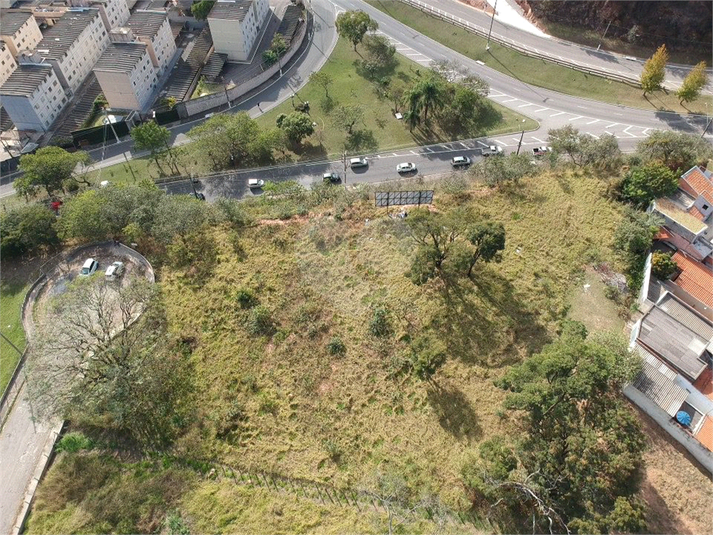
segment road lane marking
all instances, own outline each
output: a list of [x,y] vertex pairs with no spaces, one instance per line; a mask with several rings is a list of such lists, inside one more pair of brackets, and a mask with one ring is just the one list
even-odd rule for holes
[[553,114],[548,117],[555,117],[565,114],[565,112],[559,112],[554,114]]
[[531,106],[535,106],[533,105],[535,104],[529,103],[527,104],[526,104],[518,106],[518,108],[522,108]]
[[600,121],[599,119],[596,119],[587,123],[585,124],[589,125],[594,124]]
[[540,139],[533,136],[532,135],[532,139],[533,139],[540,143],[546,143],[546,142]]
[[478,140],[477,143],[487,148],[488,146],[487,144],[483,143],[483,142]]
[[583,116],[576,116],[574,117],[569,119],[569,121],[575,121],[579,119],[583,118]]
[[503,103],[511,102],[519,100],[518,98],[511,98],[511,99],[503,101]]
[[597,140],[600,139],[599,136],[596,135],[589,132],[586,132],[586,134],[590,135],[592,137]]
[[465,149],[468,149],[469,148],[465,143],[461,142],[459,142],[461,146]]
[[613,123],[605,127],[605,129],[608,129],[613,127],[614,126],[618,125],[620,123]]
[[493,140],[497,143],[503,146],[508,146],[507,144],[498,140]]
[[634,126],[629,126],[623,130],[623,132],[634,138],[637,137],[637,136],[629,132],[628,130]]
[[547,107],[539,109],[538,110],[534,110],[533,113],[538,113],[549,110],[551,108],[545,108]]

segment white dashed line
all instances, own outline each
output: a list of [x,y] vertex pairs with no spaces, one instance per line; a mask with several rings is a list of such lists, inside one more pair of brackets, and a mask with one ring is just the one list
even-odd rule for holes
[[542,109],[534,110],[533,113],[538,113],[549,110],[549,108],[540,108]]
[[555,117],[565,114],[565,112],[560,112],[550,115],[550,117]]
[[574,117],[569,119],[569,121],[575,121],[579,119],[583,118],[583,116],[576,116]]
[[463,142],[459,142],[461,146],[465,149],[466,149],[470,148],[465,144]]
[[589,132],[587,132],[587,134],[596,139],[599,139],[599,136],[597,136]]
[[612,127],[617,125],[620,123],[613,123],[605,127],[607,129],[612,128]]
[[542,140],[533,136],[532,139],[533,139],[540,143],[544,143],[546,142]]
[[511,102],[519,100],[520,99],[515,98],[511,98],[511,99],[503,101],[503,103]]
[[594,124],[600,121],[601,120],[596,119],[592,121],[591,121],[585,124],[589,125]]
[[478,144],[482,145],[482,146],[487,148],[489,146],[481,141],[477,141]]
[[498,140],[493,140],[497,143],[503,146],[508,146],[507,144]]
[[518,108],[523,108],[531,106],[535,106],[533,105],[535,104],[529,103],[527,104],[526,104],[518,106]]

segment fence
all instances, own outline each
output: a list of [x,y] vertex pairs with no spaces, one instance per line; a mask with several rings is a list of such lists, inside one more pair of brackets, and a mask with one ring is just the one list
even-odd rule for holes
[[[541,59],[588,74],[597,76],[639,87],[639,76],[619,73],[588,64],[578,63],[522,44],[499,34],[492,32],[489,39],[533,58]],[[452,15],[440,9],[433,7],[418,0],[399,0],[402,2],[430,15],[482,37],[488,37],[489,29]]]
[[264,69],[261,73],[234,87],[220,92],[179,103],[175,107],[181,120],[225,105],[238,99],[252,90],[264,83],[284,68],[301,46],[309,25],[303,21],[292,39],[290,47],[278,62]]

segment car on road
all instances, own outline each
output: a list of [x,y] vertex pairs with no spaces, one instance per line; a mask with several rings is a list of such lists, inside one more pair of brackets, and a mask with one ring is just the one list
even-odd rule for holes
[[323,181],[326,183],[336,183],[340,182],[340,177],[338,173],[336,172],[328,172],[323,174]]
[[415,172],[417,171],[417,168],[414,162],[405,162],[401,163],[396,166],[396,170],[399,174]]
[[105,276],[106,280],[111,281],[115,280],[120,277],[124,272],[124,263],[120,261],[115,261],[106,269]]
[[470,165],[472,162],[470,158],[465,156],[456,156],[451,159],[451,165],[454,167],[464,167]]
[[354,169],[357,168],[367,167],[368,165],[368,161],[366,158],[360,157],[356,157],[358,158],[351,158],[350,161],[350,168]]
[[96,272],[99,265],[97,261],[92,258],[88,258],[84,263],[79,276],[89,276]]
[[252,189],[255,188],[262,188],[265,184],[264,180],[260,179],[249,179],[248,182],[248,187]]
[[486,157],[494,155],[502,155],[503,151],[502,147],[493,145],[490,146],[481,150],[482,157]]
[[551,152],[551,148],[546,146],[539,146],[541,147],[536,147],[532,149],[533,155],[536,157],[542,156],[549,152]]

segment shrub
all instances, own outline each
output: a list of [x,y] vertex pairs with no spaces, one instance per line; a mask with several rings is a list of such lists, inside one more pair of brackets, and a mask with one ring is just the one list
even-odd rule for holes
[[388,311],[383,307],[379,307],[374,310],[372,319],[369,326],[369,331],[373,336],[382,337],[386,336],[392,333],[392,329]]
[[346,352],[346,347],[344,343],[340,337],[336,336],[329,341],[327,346],[328,350],[331,355],[344,355]]
[[263,306],[257,306],[251,310],[247,324],[248,330],[251,334],[258,335],[270,335],[274,332],[275,328],[269,309]]
[[672,258],[672,254],[659,252],[657,251],[652,254],[652,272],[659,280],[667,280],[677,271],[678,267],[677,263]]
[[58,452],[62,452],[75,453],[82,450],[91,450],[93,447],[93,441],[80,432],[72,432],[63,436],[55,446],[55,450]]
[[258,300],[250,289],[241,288],[236,292],[236,296],[235,298],[239,305],[243,309],[248,309],[253,307],[258,304]]

